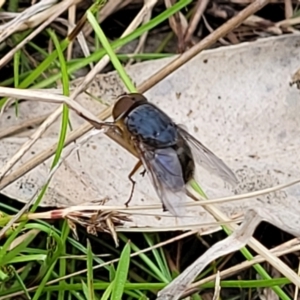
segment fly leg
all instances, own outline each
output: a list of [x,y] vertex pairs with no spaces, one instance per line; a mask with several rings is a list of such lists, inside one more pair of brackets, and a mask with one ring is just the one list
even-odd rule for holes
[[144,177],[146,172],[146,169],[145,169],[139,174],[143,176],[141,177]]
[[132,170],[128,176],[128,179],[131,181],[132,185],[131,192],[128,200],[126,201],[125,206],[128,207],[128,203],[129,204],[131,200],[133,195],[136,182],[132,179],[133,176],[138,170],[142,165],[142,164],[141,160],[139,160]]

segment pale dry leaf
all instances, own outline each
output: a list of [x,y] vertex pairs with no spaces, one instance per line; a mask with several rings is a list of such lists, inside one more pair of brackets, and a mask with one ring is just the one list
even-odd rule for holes
[[[146,93],[149,100],[158,105],[178,123],[183,123],[189,128],[190,132],[226,162],[237,174],[240,184],[234,189],[201,169],[200,183],[209,198],[221,197],[235,193],[245,193],[287,182],[299,177],[299,133],[300,118],[298,113],[300,106],[298,90],[289,86],[290,77],[297,67],[300,59],[298,48],[300,41],[300,35],[286,36],[259,40],[258,42],[205,51]],[[108,205],[121,205],[127,200],[130,190],[130,183],[127,179],[128,174],[136,162],[135,158],[106,137],[98,135],[80,149],[80,163],[75,155],[69,157],[62,168],[58,170],[41,205],[50,206],[74,205],[84,202],[109,197]],[[299,205],[299,189],[296,185],[285,190],[241,202],[228,203],[218,206],[229,218],[242,214],[249,208],[270,203],[275,206],[279,204],[286,205],[286,210]],[[26,202],[48,176],[50,159],[1,191],[10,197]],[[200,207],[196,209],[194,207],[187,210],[190,217],[176,220],[165,213],[165,217],[142,216],[127,226],[141,227],[149,225],[160,228],[178,225],[193,225],[214,222],[212,216]],[[174,58],[170,58],[137,64],[128,68],[128,73],[138,85]],[[135,178],[137,182],[136,189],[131,205],[156,204],[160,203],[147,178],[143,178],[137,174]],[[107,99],[113,101],[116,94],[121,93],[121,89],[116,87],[118,80],[116,74],[98,76],[93,83],[95,94],[101,95],[112,90]],[[0,153],[0,168],[27,138],[23,135],[0,140],[0,146],[6,150]],[[60,125],[57,121],[32,150],[36,153],[50,146],[57,140]],[[96,112],[88,96],[83,96],[86,102],[82,102],[81,95],[77,99],[81,104],[94,113]],[[72,113],[71,122],[75,127],[84,121]],[[28,105],[38,105],[30,102],[20,103],[20,116]],[[5,122],[5,116],[10,115],[13,119],[13,110],[6,112],[0,122]],[[28,153],[15,168],[34,154]],[[103,90],[102,83],[107,82],[107,87]],[[162,214],[161,210],[157,210],[157,214]],[[105,105],[99,104],[100,109]]]

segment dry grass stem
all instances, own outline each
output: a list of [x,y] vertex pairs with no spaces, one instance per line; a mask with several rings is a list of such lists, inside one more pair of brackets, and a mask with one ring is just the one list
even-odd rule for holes
[[211,300],[219,300],[220,298],[221,287],[220,286],[220,282],[221,276],[220,278],[220,273],[218,270],[216,276],[215,281],[215,285],[213,299]]
[[[297,286],[295,286],[294,300],[297,300],[298,298],[299,291],[299,287]],[[297,273],[300,278],[300,263],[298,263],[298,272]]]
[[[152,14],[153,7],[156,5],[158,0],[145,0],[144,3],[144,5],[141,11],[140,10],[140,14],[142,18],[143,19],[142,24],[145,24],[149,22],[151,18]],[[138,53],[142,51],[146,42],[148,34],[148,32],[143,33],[140,38],[137,46],[135,50],[134,49],[134,54]],[[126,65],[127,66],[132,64],[133,60],[134,59],[130,59]],[[125,32],[123,35],[125,36]]]
[[[146,17],[150,10],[151,13],[153,7],[157,1],[158,0],[149,0],[151,1],[146,1],[144,5],[137,15],[127,28],[121,36],[121,38],[126,36],[135,30],[143,21]],[[86,77],[84,78],[82,87],[85,87],[93,80],[94,76],[103,70],[107,65],[110,61],[109,55],[105,54],[102,58],[94,67]],[[121,49],[119,48],[118,48],[113,51],[116,53]],[[84,91],[83,88],[82,90],[78,90],[78,92]]]
[[31,28],[45,21],[51,14],[55,12],[59,8],[55,5],[58,0],[43,0],[39,2],[26,9],[15,18],[8,22],[0,26],[0,43],[4,41],[8,37],[14,33],[20,31],[27,30],[25,29]]
[[[69,22],[68,30],[68,34],[70,34],[73,29],[74,29],[76,20],[76,5],[71,5],[68,9],[68,24]],[[72,57],[73,46],[73,42],[72,40],[68,46],[67,51],[67,60],[69,61]],[[82,33],[81,32],[81,36],[85,42],[86,45],[86,42]],[[89,50],[87,46],[88,52]],[[84,54],[87,56],[85,52]]]
[[80,0],[64,0],[56,5],[55,7],[56,7],[55,11],[51,13],[48,17],[42,24],[26,37],[17,45],[3,57],[0,60],[0,69],[4,66],[13,58],[14,54],[30,41],[49,25],[51,23],[70,6],[76,3],[80,2]]
[[195,31],[197,26],[200,21],[203,14],[209,2],[209,0],[198,0],[196,5],[194,9],[195,10],[192,17],[189,25],[185,33],[184,40],[185,44],[186,44],[190,41],[192,36]]
[[[206,27],[211,34],[214,30],[210,25],[207,20],[205,16],[203,14],[202,19],[203,17],[203,21]],[[223,45],[229,45],[231,44],[224,39],[225,38],[219,38],[218,41]]]
[[[299,214],[292,212],[288,212],[290,216],[289,224],[283,223],[281,217],[282,211],[278,211],[278,208],[274,209],[270,206],[265,208],[253,208],[248,210],[245,214],[245,218],[242,224],[238,227],[232,224],[228,226],[231,230],[234,230],[232,234],[225,239],[215,244],[210,248],[176,278],[166,287],[158,293],[158,300],[175,300],[179,299],[198,274],[212,261],[229,253],[239,250],[247,244],[268,261],[268,262],[293,283],[299,287],[300,285],[300,279],[298,275],[278,258],[258,242],[252,237],[254,231],[259,224],[264,220],[286,231],[287,232],[296,236],[300,236],[300,225],[297,215]],[[228,219],[222,213],[212,206],[207,206],[206,209],[219,219]]]
[[[295,239],[279,247],[269,250],[252,237],[255,228],[263,219],[279,226],[281,219],[275,210],[260,208],[249,209],[242,218],[233,219],[225,215],[215,204],[241,200],[275,192],[300,183],[300,178],[290,182],[254,192],[208,200],[203,200],[197,193],[192,196],[199,201],[188,202],[187,206],[202,206],[215,218],[216,222],[166,228],[128,228],[123,225],[131,221],[130,215],[155,215],[151,210],[162,208],[160,204],[137,206],[110,206],[101,203],[72,206],[43,213],[28,214],[29,220],[42,219],[66,219],[76,236],[76,225],[83,226],[91,234],[106,232],[112,235],[117,247],[118,245],[117,232],[189,230],[190,231],[167,241],[137,252],[130,256],[133,257],[160,247],[201,231],[201,227],[226,225],[233,233],[226,239],[216,244],[207,251],[213,259],[240,249],[248,244],[258,255],[251,261],[247,261],[194,283],[194,279],[210,261],[200,257],[167,287],[160,292],[157,299],[172,300],[179,299],[180,295],[186,295],[198,288],[201,284],[214,280],[216,285],[213,299],[220,299],[220,280],[257,263],[267,261],[296,286],[294,299],[297,299],[300,285],[299,268],[298,275],[281,260],[277,257],[300,249],[299,239]],[[109,137],[128,150],[131,154],[136,155],[120,137],[103,123],[111,114],[112,107],[105,109],[97,117],[74,100],[85,90],[95,77],[109,62],[110,58],[106,54],[96,65],[90,64],[91,70],[78,86],[72,92],[69,98],[53,92],[0,87],[0,96],[18,99],[56,103],[60,106],[49,115],[35,118],[1,131],[0,138],[12,135],[30,126],[40,126],[0,170],[0,190],[4,188],[52,156],[57,148],[57,142],[12,171],[13,167],[59,117],[64,104],[88,121],[67,135],[64,145],[68,145],[81,137],[94,127],[103,130]],[[174,22],[175,18],[170,18],[171,26],[178,37],[182,37],[185,44],[190,40],[202,16],[205,24],[211,34],[149,78],[136,89],[140,92],[144,93],[205,49],[219,41],[224,44],[230,44],[222,38],[230,33],[242,23],[253,28],[262,22],[265,26],[264,30],[272,34],[282,34],[284,28],[294,31],[291,27],[300,23],[300,17],[291,19],[293,11],[292,0],[284,0],[286,20],[274,24],[253,14],[267,4],[276,0],[232,0],[233,3],[245,4],[252,3],[224,24],[214,31],[207,22],[203,15],[209,0],[198,0],[192,20],[188,27],[180,15],[180,22]],[[81,0],[65,0],[56,4],[57,0],[42,0],[16,16],[10,21],[0,27],[0,43],[16,32],[39,25],[33,32],[0,60],[0,69],[12,59],[14,54],[58,17],[63,11],[69,10],[69,20],[59,20],[67,26],[69,32],[74,29],[76,5]],[[145,0],[143,7],[121,37],[123,37],[135,30],[141,23],[149,21],[157,0]],[[39,191],[34,196],[0,231],[0,239],[11,226],[26,212],[36,199]],[[85,56],[91,55],[84,34],[89,35],[93,29],[87,23],[77,37]],[[107,2],[100,14],[101,21],[125,4],[118,0]],[[80,144],[74,146],[49,173],[45,183],[49,183],[56,171],[65,159],[78,148]],[[293,221],[283,229],[292,234],[300,236],[299,224]],[[86,269],[48,282],[47,286],[84,273]],[[135,53],[144,47],[148,33],[144,33],[141,37]],[[73,46],[71,42],[67,51],[67,59],[71,58]],[[96,269],[119,261],[115,259],[95,267]],[[38,287],[30,287],[27,292],[35,291]],[[16,297],[24,293],[18,292],[9,296]],[[171,0],[165,0],[167,5],[171,5]],[[5,0],[0,1],[0,8]],[[173,217],[161,213],[165,217]],[[244,222],[239,226],[235,223]],[[233,35],[233,41],[238,39]],[[300,80],[294,81],[300,85]],[[6,106],[1,109],[2,114]],[[232,247],[228,247],[231,241]]]
[[[250,261],[245,261],[241,263],[229,268],[225,270],[220,271],[220,276],[224,279],[234,275],[238,273],[243,270],[247,269],[256,264],[265,262],[265,260],[262,256],[258,255],[257,255]],[[300,250],[300,243],[299,239],[296,238],[289,241],[270,250],[271,253],[278,257],[291,253],[295,252]],[[191,284],[185,294],[191,294],[191,291],[198,290],[200,286],[204,284],[212,281],[216,279],[216,274],[214,274],[209,276]]]
[[[178,41],[178,49],[179,53],[183,53],[186,47],[184,43],[184,34],[188,26],[188,22],[184,15],[180,12],[177,12],[177,13],[170,17],[169,20],[169,24],[171,28],[177,37]],[[167,8],[169,8],[176,2],[169,0],[165,0],[165,4]]]

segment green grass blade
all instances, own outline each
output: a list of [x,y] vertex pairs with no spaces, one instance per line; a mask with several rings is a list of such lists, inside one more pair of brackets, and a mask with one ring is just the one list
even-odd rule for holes
[[111,294],[114,284],[114,282],[111,282],[106,289],[101,298],[101,300],[108,300]]
[[93,281],[93,255],[90,242],[91,241],[87,240],[87,271],[88,269],[87,276],[87,287],[88,297],[87,299],[91,300],[95,300],[94,290]]
[[98,22],[94,16],[90,11],[87,11],[87,18],[93,28],[99,39],[103,47],[106,51],[113,65],[117,71],[120,77],[127,88],[130,92],[136,92],[135,86],[133,84],[116,55],[113,50],[113,49],[107,39]]
[[[160,270],[169,281],[173,280],[172,279],[169,268],[168,267],[163,251],[159,251],[161,250],[161,248],[157,249],[156,248],[152,250],[153,255]],[[148,234],[144,234],[144,237],[150,247],[154,246],[155,243],[154,242],[150,237]]]
[[128,242],[125,246],[121,254],[120,259],[116,272],[116,276],[115,276],[113,288],[111,296],[111,300],[119,300],[123,299],[122,297],[124,290],[125,284],[127,279],[130,261],[130,242]]
[[28,300],[32,299],[31,298],[28,292],[25,284],[21,277],[22,276],[19,276],[18,272],[15,271],[15,269],[13,269],[14,275],[17,281],[21,287],[24,292],[25,295]]
[[82,285],[82,289],[84,296],[85,294],[85,299],[88,300],[89,300],[89,293],[87,284],[83,281],[85,280],[81,280]]
[[[157,277],[160,280],[166,283],[169,283],[169,281],[167,277],[161,271],[156,265],[146,254],[142,253],[138,255],[140,256],[139,257],[146,265],[149,273],[152,272],[154,273],[153,277]],[[131,242],[131,249],[135,252],[141,251],[140,250],[135,244]],[[126,236],[123,234],[119,233],[119,238],[126,242],[127,240]]]
[[[63,92],[64,96],[69,96],[69,80],[66,62],[63,53],[63,51],[55,33],[51,30],[48,31],[53,41],[57,51],[58,57],[60,62],[62,78]],[[64,145],[64,144],[66,137],[68,125],[69,117],[69,110],[67,106],[63,105],[62,121],[61,126],[60,134],[57,149],[52,164],[52,168],[57,164],[60,158]]]

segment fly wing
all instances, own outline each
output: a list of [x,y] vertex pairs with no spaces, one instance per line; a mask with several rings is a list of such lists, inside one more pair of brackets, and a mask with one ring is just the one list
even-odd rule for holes
[[151,150],[147,149],[140,144],[138,148],[139,150],[141,159],[146,170],[159,197],[163,204],[165,210],[168,210],[173,216],[184,216],[184,201],[186,197],[185,190],[185,184],[183,179],[181,166],[175,150],[171,148],[159,149]]
[[238,181],[235,175],[231,169],[219,158],[195,138],[185,130],[183,127],[179,126],[178,127],[179,132],[183,138],[187,141],[191,148],[195,161],[205,168],[209,171],[220,177],[224,180],[228,182],[233,185],[236,185]]

